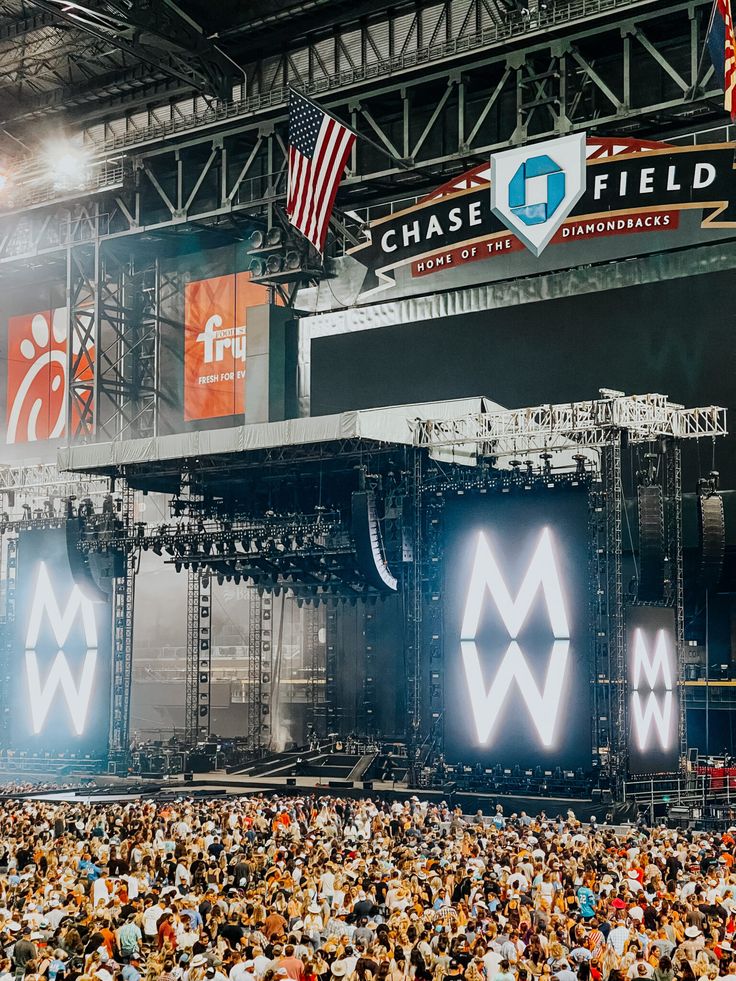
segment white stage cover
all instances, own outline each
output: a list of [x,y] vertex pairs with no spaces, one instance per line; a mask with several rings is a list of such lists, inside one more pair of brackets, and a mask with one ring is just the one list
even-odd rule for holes
[[413,424],[420,419],[449,419],[474,413],[498,411],[503,408],[488,398],[480,397],[351,411],[335,415],[312,417],[139,439],[64,447],[59,450],[58,465],[60,470],[86,473],[109,473],[125,466],[134,466],[160,461],[191,460],[204,457],[247,453],[291,446],[304,446],[358,439],[377,444],[413,445]]

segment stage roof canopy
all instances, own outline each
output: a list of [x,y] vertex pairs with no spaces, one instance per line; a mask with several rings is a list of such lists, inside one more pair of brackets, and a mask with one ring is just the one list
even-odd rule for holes
[[[501,406],[486,397],[479,397],[350,411],[341,414],[293,419],[279,422],[247,425],[141,439],[64,447],[58,453],[59,470],[107,476],[145,474],[166,474],[236,462],[240,465],[259,464],[266,458],[273,463],[277,458],[287,462],[298,460],[323,459],[383,448],[414,445],[413,430],[417,420],[462,418],[468,414],[501,410]],[[455,448],[454,457],[458,457],[460,450]]]

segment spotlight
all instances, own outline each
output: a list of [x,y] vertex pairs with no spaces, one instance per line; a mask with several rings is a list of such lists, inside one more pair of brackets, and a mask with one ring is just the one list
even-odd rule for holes
[[282,239],[282,230],[278,227],[270,227],[266,235],[266,245],[269,247],[275,247],[281,245]]
[[51,180],[56,189],[69,189],[79,187],[85,184],[88,178],[89,162],[89,157],[85,148],[67,141],[55,141],[46,147],[45,155]]
[[289,271],[298,271],[301,267],[301,258],[298,252],[294,251],[290,251],[286,253],[284,261],[285,269]]
[[251,261],[249,269],[250,274],[253,279],[261,278],[265,273],[266,266],[262,259],[255,258]]
[[259,249],[263,248],[264,242],[264,235],[263,231],[259,229],[254,231],[251,236],[250,241],[250,249]]
[[266,264],[266,270],[269,275],[272,275],[281,272],[283,264],[283,258],[279,255],[272,255],[268,257]]

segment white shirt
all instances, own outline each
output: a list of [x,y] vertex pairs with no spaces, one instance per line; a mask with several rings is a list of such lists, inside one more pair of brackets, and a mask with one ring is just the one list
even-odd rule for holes
[[143,926],[145,935],[149,937],[154,937],[157,933],[157,923],[163,912],[163,908],[157,904],[152,907],[145,910],[142,916]]
[[232,967],[229,973],[229,977],[230,981],[255,981],[255,975],[245,967],[245,963],[241,961]]

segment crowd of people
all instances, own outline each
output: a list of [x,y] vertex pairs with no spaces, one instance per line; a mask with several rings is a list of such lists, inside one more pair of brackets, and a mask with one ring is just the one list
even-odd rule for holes
[[412,798],[402,803],[317,797],[230,797],[207,800],[96,802],[3,801],[0,812],[0,981],[138,981],[159,978],[165,981],[515,981],[687,981],[736,974],[736,827],[720,835],[663,829],[615,829],[566,817],[504,815],[500,807],[489,820]]

